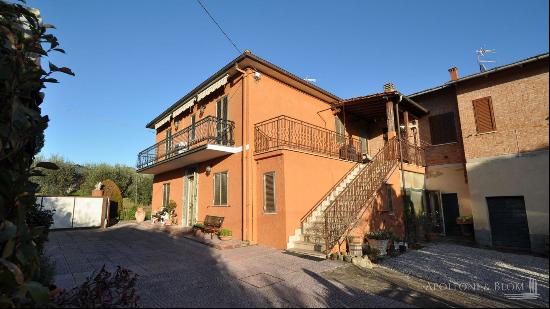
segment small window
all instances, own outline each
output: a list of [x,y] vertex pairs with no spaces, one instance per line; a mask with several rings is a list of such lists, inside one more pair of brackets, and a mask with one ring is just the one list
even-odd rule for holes
[[475,119],[477,131],[477,133],[484,133],[489,132],[496,131],[496,128],[492,103],[492,97],[484,97],[486,98],[477,99],[472,101],[473,105]]
[[431,141],[432,145],[435,145],[448,143],[457,142],[457,135],[455,121],[454,112],[450,112],[444,114],[436,115],[429,117],[430,132],[431,136]]
[[264,212],[267,213],[274,213],[276,212],[275,201],[275,172],[269,172],[264,174]]
[[166,183],[164,184],[163,185],[163,207],[167,207],[169,205],[170,191],[170,183]]
[[227,205],[227,172],[220,172],[222,173],[218,173],[214,174],[214,205],[219,206],[223,206]]

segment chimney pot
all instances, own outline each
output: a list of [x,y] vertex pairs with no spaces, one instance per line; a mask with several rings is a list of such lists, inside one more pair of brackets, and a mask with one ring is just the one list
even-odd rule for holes
[[395,91],[395,87],[393,83],[388,83],[384,85],[384,92],[391,92]]
[[458,68],[456,67],[452,67],[448,70],[450,74],[451,81],[455,81],[458,80],[459,77],[458,72]]

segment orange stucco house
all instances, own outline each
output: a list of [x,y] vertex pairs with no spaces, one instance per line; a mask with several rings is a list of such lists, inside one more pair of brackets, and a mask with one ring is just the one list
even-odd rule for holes
[[427,114],[427,110],[388,84],[381,93],[344,100],[292,74],[277,66],[246,51],[187,94],[147,124],[147,128],[156,129],[156,144],[138,153],[138,172],[154,175],[152,207],[154,212],[173,200],[177,205],[177,225],[190,226],[210,215],[225,217],[223,226],[232,230],[234,238],[282,249],[323,252],[327,246],[331,250],[346,236],[352,234],[361,235],[373,229],[388,229],[399,235],[404,235],[402,189],[412,190],[424,188],[424,152],[419,139],[418,119]]

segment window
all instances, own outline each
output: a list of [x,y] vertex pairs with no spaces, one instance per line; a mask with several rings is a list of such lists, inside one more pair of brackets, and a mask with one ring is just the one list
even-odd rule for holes
[[344,125],[341,120],[338,116],[335,116],[335,122],[336,138],[337,143],[342,144],[346,143],[345,142],[345,129]]
[[169,205],[170,191],[170,183],[166,183],[164,184],[163,185],[163,207],[167,207]]
[[264,212],[267,213],[274,213],[276,212],[275,201],[275,172],[269,172],[264,174]]
[[227,112],[228,104],[228,100],[227,96],[226,96],[217,101],[217,120],[218,118],[217,125],[217,137],[218,143],[223,144],[227,144],[229,137],[228,127],[227,123],[228,117],[228,110]]
[[169,153],[172,148],[172,133],[171,128],[168,128],[166,132],[165,152],[167,154]]
[[491,97],[484,97],[486,98],[477,99],[472,101],[473,105],[475,119],[477,131],[477,133],[484,133],[489,132],[496,131],[496,128],[494,116]]
[[219,206],[223,206],[227,205],[227,172],[220,172],[222,173],[218,173],[214,174],[214,205]]
[[429,117],[430,132],[431,136],[431,141],[432,145],[435,145],[448,143],[457,142],[457,136],[455,120],[454,113],[450,112],[444,114],[436,115]]

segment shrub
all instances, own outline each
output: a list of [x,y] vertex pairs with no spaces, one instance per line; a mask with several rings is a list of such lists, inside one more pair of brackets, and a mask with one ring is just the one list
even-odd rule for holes
[[61,292],[56,298],[55,301],[58,307],[69,308],[136,308],[139,298],[136,294],[135,287],[138,276],[129,270],[118,266],[114,275],[107,271],[104,265],[99,272],[94,272],[83,284],[68,291]]
[[0,169],[0,251],[2,252],[0,260],[0,307],[31,307],[46,306],[49,301],[48,288],[36,280],[40,275],[40,257],[42,253],[39,246],[47,237],[47,228],[34,226],[29,221],[45,222],[49,219],[41,211],[37,212],[35,218],[31,218],[36,204],[35,194],[38,190],[38,185],[30,180],[31,177],[44,177],[46,173],[42,169],[59,169],[55,164],[48,162],[39,162],[33,167],[32,162],[44,144],[44,133],[49,121],[48,117],[43,115],[40,106],[44,99],[43,89],[47,83],[57,83],[52,74],[58,72],[75,75],[69,68],[57,66],[50,62],[44,69],[40,65],[40,60],[45,61],[51,51],[63,52],[56,37],[48,32],[53,26],[42,22],[38,15],[38,11],[21,4],[0,0]]
[[195,223],[193,226],[194,229],[202,229],[204,228],[204,224],[202,223]]
[[222,229],[218,232],[219,236],[232,236],[232,231],[228,229],[224,229],[226,228]]
[[367,239],[380,240],[388,240],[393,238],[393,234],[391,231],[381,230],[375,230],[377,231],[372,231],[367,234],[366,237]]

